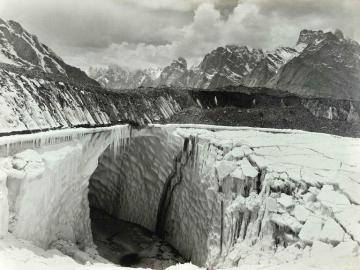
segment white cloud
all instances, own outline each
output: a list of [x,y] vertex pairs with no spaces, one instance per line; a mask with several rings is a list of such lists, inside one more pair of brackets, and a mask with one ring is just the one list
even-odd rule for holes
[[198,7],[203,4],[212,4],[219,7],[224,6],[233,6],[237,4],[239,0],[135,0],[137,1],[131,0],[112,0],[117,3],[121,4],[125,2],[128,3],[134,4],[138,6],[143,7],[154,9],[164,9],[184,11],[193,11]]
[[345,35],[360,41],[360,1],[356,0],[239,0],[201,0],[88,0],[84,1],[62,0],[0,0],[0,12],[8,18],[16,19],[32,32],[38,34],[40,39],[51,47],[68,62],[83,67],[116,63],[133,68],[154,65],[167,65],[176,57],[182,56],[194,63],[199,60],[207,53],[219,46],[230,44],[248,45],[270,49],[280,45],[293,46],[301,29],[322,29],[327,30],[342,29]]

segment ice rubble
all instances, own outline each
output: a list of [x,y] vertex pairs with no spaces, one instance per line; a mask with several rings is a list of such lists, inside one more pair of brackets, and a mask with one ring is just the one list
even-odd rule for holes
[[[12,142],[11,155],[0,160],[1,171],[5,172],[8,179],[10,218],[10,230],[14,236],[30,240],[40,246],[45,247],[56,239],[65,239],[92,247],[91,234],[89,227],[87,192],[90,177],[90,203],[116,216],[142,225],[152,230],[160,230],[166,240],[195,264],[219,268],[240,266],[254,270],[258,266],[279,269],[295,269],[315,266],[326,269],[340,266],[344,269],[355,269],[359,264],[360,220],[360,210],[356,195],[360,189],[360,140],[321,134],[294,131],[245,128],[233,128],[181,125],[168,125],[137,131],[125,146],[113,145],[117,153],[106,147],[112,142],[130,135],[129,129],[118,129],[115,133],[110,128],[88,134],[71,136],[72,140],[56,143],[56,133],[49,132],[49,139],[42,140],[39,147],[29,144],[16,147],[17,139]],[[0,262],[7,255],[12,254],[10,262],[16,263],[16,252],[0,247]],[[31,255],[51,267],[56,268],[54,261]],[[88,266],[95,269],[104,265]],[[45,144],[49,140],[53,140],[53,144]]]

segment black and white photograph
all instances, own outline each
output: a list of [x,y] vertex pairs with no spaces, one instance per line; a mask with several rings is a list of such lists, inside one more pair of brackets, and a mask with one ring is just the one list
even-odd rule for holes
[[360,270],[360,0],[0,0],[0,270],[219,270]]

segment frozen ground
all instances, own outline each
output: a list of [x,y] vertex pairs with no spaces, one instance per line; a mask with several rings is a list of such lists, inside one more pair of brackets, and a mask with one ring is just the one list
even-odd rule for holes
[[[168,240],[178,251],[194,259],[194,263],[212,268],[269,269],[344,269],[359,270],[360,213],[360,139],[340,137],[299,131],[188,125],[155,126],[138,132],[139,139],[163,134],[161,139],[170,145],[174,154],[164,153],[165,158],[176,154],[179,145],[182,154],[176,158],[174,175],[180,175],[164,225]],[[79,194],[86,199],[87,185],[91,174],[97,168],[97,159],[116,136],[110,136],[108,131],[103,135],[74,137],[73,141],[45,147],[13,155],[1,159],[0,192],[1,216],[10,215],[12,234],[4,234],[7,224],[0,223],[4,237],[0,242],[0,269],[114,269],[119,267],[102,260],[91,246],[91,238],[76,246],[71,246],[70,242],[89,233],[88,201],[76,200]],[[136,194],[146,194],[151,198],[151,189],[141,188],[141,179],[146,179],[150,186],[160,186],[151,170],[151,161],[142,165],[141,159],[164,155],[156,151],[160,147],[155,140],[142,149],[140,157],[131,152],[126,155],[139,169],[131,177],[135,196],[128,199],[136,203]],[[5,198],[8,191],[6,183],[15,179],[21,182],[19,196],[11,192],[10,213]],[[34,244],[48,248],[54,238],[69,240],[53,245],[72,257],[66,256],[55,250],[45,251]],[[172,266],[181,269],[197,269],[192,264]],[[65,173],[70,168],[72,174],[81,176],[74,177]],[[14,195],[20,203],[14,208]],[[53,170],[64,173],[48,174]],[[62,215],[58,221],[56,210]],[[174,163],[169,160],[165,163],[169,166]],[[25,238],[32,242],[27,242],[18,238]],[[111,195],[105,188],[104,194]],[[89,260],[86,265],[78,264]],[[149,219],[147,223],[151,225],[153,221]],[[71,228],[64,225],[71,223]],[[108,169],[119,169],[113,166]]]

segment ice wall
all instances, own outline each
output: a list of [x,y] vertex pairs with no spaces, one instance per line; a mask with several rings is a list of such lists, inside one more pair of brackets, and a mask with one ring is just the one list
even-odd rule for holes
[[[69,241],[84,246],[92,246],[92,236],[90,226],[88,200],[88,188],[89,178],[97,167],[98,159],[104,150],[110,146],[115,145],[111,148],[121,149],[121,145],[130,135],[130,130],[128,126],[118,126],[110,128],[88,130],[80,129],[77,134],[74,130],[65,132],[50,132],[46,134],[35,134],[30,148],[26,142],[31,142],[30,135],[18,136],[19,142],[7,142],[6,149],[14,150],[18,147],[17,151],[0,159],[1,185],[1,194],[8,192],[8,199],[9,231],[19,238],[30,240],[41,247],[46,248],[53,242],[60,239]],[[7,210],[6,206],[1,200],[1,218]],[[7,184],[2,186],[4,178]]]
[[320,261],[325,262],[330,254],[335,257],[358,256],[360,227],[359,206],[358,197],[360,190],[360,165],[359,161],[360,143],[359,139],[343,138],[329,135],[299,132],[253,129],[208,131],[182,128],[175,132],[185,137],[198,135],[198,152],[197,157],[201,157],[202,149],[208,149],[215,157],[211,166],[207,166],[203,157],[197,160],[202,165],[196,170],[200,175],[206,173],[213,184],[212,189],[218,191],[214,194],[221,208],[214,216],[220,216],[220,227],[214,222],[213,230],[207,232],[216,236],[208,243],[210,247],[206,263],[220,267],[226,267],[258,264],[265,265],[271,264],[275,265],[313,257]]
[[168,133],[158,129],[144,136],[141,134],[131,138],[131,140],[124,150],[119,151],[115,157],[110,149],[103,153],[99,160],[99,165],[91,179],[89,198],[91,206],[104,210],[113,216],[139,224],[155,232],[157,212],[162,190],[168,176],[173,169],[173,159],[182,146],[182,138],[173,141],[168,137]]
[[[219,248],[210,242],[220,240],[218,235],[213,236],[212,233],[220,228],[220,201],[217,197],[217,190],[214,190],[215,180],[206,176],[207,172],[214,163],[215,156],[208,149],[200,149],[201,156],[197,156],[197,147],[195,138],[186,138],[171,134],[172,129],[151,128],[139,132],[124,149],[115,158],[110,151],[105,151],[99,160],[99,165],[91,178],[89,195],[90,205],[106,211],[113,216],[139,224],[157,233],[176,248],[183,256],[200,265],[205,264],[210,250],[214,252]],[[204,171],[198,172],[197,160],[207,165]]]

